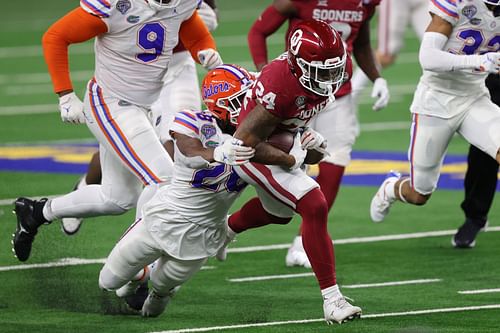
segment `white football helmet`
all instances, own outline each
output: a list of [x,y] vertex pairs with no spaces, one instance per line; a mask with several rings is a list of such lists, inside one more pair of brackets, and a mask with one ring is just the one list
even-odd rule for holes
[[151,8],[158,11],[161,10],[171,8],[178,6],[181,0],[146,0]]

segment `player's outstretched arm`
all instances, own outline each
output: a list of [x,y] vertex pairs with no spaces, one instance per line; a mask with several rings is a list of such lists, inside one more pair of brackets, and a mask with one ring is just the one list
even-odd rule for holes
[[293,156],[278,149],[265,142],[266,140],[276,128],[282,119],[274,115],[263,107],[260,103],[257,103],[256,107],[251,111],[247,115],[234,134],[233,137],[242,141],[245,146],[254,147],[255,149],[255,156],[250,161],[269,165],[280,165],[288,168],[292,168],[296,164]]
[[257,71],[260,71],[268,62],[267,46],[266,41],[267,37],[271,35],[278,30],[289,17],[293,16],[296,10],[293,4],[290,0],[274,0],[272,5],[266,8],[253,24],[248,33],[248,43],[250,52]]
[[[205,148],[200,140],[183,134],[171,131],[171,137],[175,140],[175,144],[185,159],[184,161],[189,167],[194,168],[202,168],[207,167],[210,162],[214,162],[213,153],[214,148]],[[180,157],[180,155],[174,157],[176,158]]]
[[179,32],[179,36],[182,43],[190,52],[194,60],[201,64],[201,65],[207,69],[212,69],[222,64],[222,60],[219,54],[216,50],[216,44],[211,34],[196,10],[191,17],[182,23]]
[[53,85],[54,91],[60,95],[73,91],[73,87],[70,78],[68,60],[68,47],[70,44],[83,42],[91,39],[100,34],[107,32],[107,26],[101,18],[90,14],[81,8],[77,8],[67,14],[52,25],[45,33],[42,39],[42,44],[44,56]]
[[424,70],[439,72],[445,72],[459,70],[478,70],[493,73],[498,73],[500,65],[500,53],[494,52],[489,52],[485,54],[460,55],[452,54],[443,50],[453,29],[452,24],[439,16],[431,13],[432,19],[423,37],[419,55],[419,60],[421,65]]

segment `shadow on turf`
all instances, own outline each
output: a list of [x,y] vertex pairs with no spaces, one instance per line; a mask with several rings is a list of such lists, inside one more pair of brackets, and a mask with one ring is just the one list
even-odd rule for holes
[[125,303],[112,292],[99,290],[97,283],[97,276],[89,273],[88,269],[83,272],[79,269],[72,269],[59,268],[52,269],[25,271],[27,280],[32,282],[34,287],[29,287],[31,294],[31,301],[35,302],[44,308],[57,309],[73,312],[88,313],[98,313],[108,315],[137,315],[137,313],[127,307]]

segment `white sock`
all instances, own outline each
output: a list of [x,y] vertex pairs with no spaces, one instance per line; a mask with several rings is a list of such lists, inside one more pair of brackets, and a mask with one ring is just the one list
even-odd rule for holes
[[322,296],[324,300],[331,299],[329,298],[337,299],[343,297],[339,289],[338,284],[336,284],[332,286],[321,290]]
[[391,200],[391,202],[396,200],[395,189],[395,184],[399,179],[397,178],[393,179],[391,178],[390,180],[389,178],[385,184],[384,192],[390,202]]

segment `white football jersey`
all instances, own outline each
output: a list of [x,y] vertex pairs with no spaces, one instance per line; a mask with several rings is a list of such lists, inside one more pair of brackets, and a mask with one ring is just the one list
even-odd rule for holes
[[137,105],[149,106],[158,98],[162,85],[162,81],[167,69],[173,49],[178,43],[178,35],[181,23],[191,17],[197,7],[199,0],[183,0],[177,7],[158,11],[151,8],[145,0],[81,0],[80,5],[84,10],[99,17],[104,21],[108,28],[108,32],[95,37],[95,77],[99,86],[119,98]]
[[[445,46],[444,50],[451,53],[468,55],[477,54],[481,54],[487,52],[498,52],[500,48],[500,17],[494,17],[492,12],[488,9],[482,0],[430,0],[429,11],[447,21],[453,26],[453,30]],[[476,71],[467,70],[440,73],[428,71],[424,71],[421,81],[435,90],[459,96],[470,95],[477,95],[487,91],[484,83],[487,73]]]
[[[180,159],[175,157],[181,153],[175,145],[174,165],[174,175],[172,181],[169,185],[160,188],[153,198],[142,208],[143,216],[153,237],[159,242],[165,251],[176,258],[188,260],[214,255],[225,239],[226,231],[226,217],[231,206],[247,184],[238,176],[230,165],[214,163],[203,169],[194,169],[189,167]],[[217,147],[227,135],[222,133],[213,116],[208,111],[198,112],[185,110],[177,113],[169,130],[184,135],[201,140],[204,147]]]

